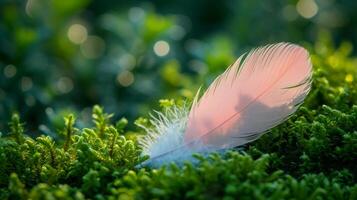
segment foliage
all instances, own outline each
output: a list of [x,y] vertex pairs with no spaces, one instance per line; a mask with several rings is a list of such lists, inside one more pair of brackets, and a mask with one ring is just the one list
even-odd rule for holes
[[[61,128],[62,118],[73,112],[77,118],[77,125],[81,128],[89,126],[91,121],[90,111],[93,104],[99,104],[116,113],[115,120],[123,116],[131,120],[150,111],[159,98],[191,97],[193,93],[203,82],[207,83],[232,62],[236,56],[253,47],[279,41],[289,41],[297,43],[317,41],[322,30],[326,30],[331,33],[334,43],[347,40],[356,45],[356,1],[350,0],[333,1],[329,0],[268,0],[263,2],[256,0],[245,1],[223,0],[219,3],[214,0],[178,1],[149,0],[143,1],[124,1],[108,0],[104,1],[82,0],[0,0],[0,129],[8,131],[7,122],[13,112],[18,112],[27,123],[27,134],[34,136],[46,134],[56,137],[56,130]],[[311,7],[311,3],[317,3],[318,11],[313,18],[305,18],[296,10],[298,2],[310,3],[307,8]],[[166,56],[160,56],[154,52],[154,46],[160,41],[167,42],[169,50]]]
[[[25,198],[42,196],[44,198],[49,195],[59,199],[63,195],[73,195],[80,198],[82,194],[66,185],[61,185],[52,189],[52,185],[72,183],[72,186],[80,186],[83,192],[87,194],[94,194],[105,189],[107,183],[112,182],[116,177],[120,177],[127,172],[143,161],[146,157],[140,157],[140,149],[134,141],[128,140],[121,134],[125,126],[123,120],[119,121],[117,126],[109,124],[107,120],[109,115],[101,112],[103,109],[96,105],[93,110],[93,118],[99,128],[86,128],[80,131],[74,128],[75,120],[72,114],[65,118],[65,126],[63,132],[64,138],[63,144],[55,142],[51,137],[43,135],[33,139],[22,134],[23,129],[16,113],[10,123],[12,132],[10,132],[9,137],[0,139],[0,150],[1,154],[0,169],[1,176],[0,185],[3,191],[9,185],[9,192],[2,192],[2,198],[10,198],[17,196]],[[33,188],[31,192],[27,192],[24,188]]]
[[[356,1],[300,0],[241,1],[223,0],[218,3],[214,0],[180,1],[159,1],[28,0],[1,0],[0,5],[0,199],[222,199],[357,199],[357,58],[352,55],[356,52]],[[141,165],[146,159],[137,143],[137,138],[146,133],[138,127],[151,127],[148,112],[154,109],[160,109],[191,100],[195,91],[201,86],[205,87],[239,55],[252,47],[283,40],[297,43],[309,49],[314,66],[313,88],[302,106],[291,118],[251,144],[225,152],[208,155],[195,155],[194,161],[179,165],[172,163],[157,169]],[[314,16],[308,17],[300,10],[305,6],[310,12],[317,8]],[[94,104],[102,105],[116,115],[106,113],[103,107]]]
[[[300,109],[286,122],[275,128],[256,141],[243,147],[239,151],[233,150],[221,154],[195,155],[195,162],[179,165],[172,163],[157,169],[148,168],[140,165],[147,157],[141,155],[141,151],[135,140],[143,133],[138,129],[126,130],[127,120],[123,118],[113,123],[113,114],[106,114],[102,107],[94,106],[92,113],[94,127],[78,129],[75,117],[71,114],[64,118],[65,124],[59,132],[60,137],[56,140],[49,136],[42,135],[34,139],[26,135],[26,127],[15,113],[9,124],[9,132],[0,137],[0,199],[162,199],[319,199],[357,199],[357,173],[355,165],[357,161],[357,89],[354,78],[357,74],[357,59],[349,56],[352,46],[348,43],[344,43],[336,50],[330,45],[328,37],[322,35],[320,40],[313,46],[306,44],[311,51],[314,65],[313,88],[308,98]],[[145,117],[141,117],[135,123],[141,126],[150,126],[150,122]],[[181,101],[161,100],[160,105],[164,108]]]

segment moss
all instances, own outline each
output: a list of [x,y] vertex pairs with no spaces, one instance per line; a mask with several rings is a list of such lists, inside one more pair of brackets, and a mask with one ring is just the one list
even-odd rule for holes
[[[347,44],[343,44],[336,50],[324,43],[317,43],[315,47],[310,46],[314,67],[313,88],[302,107],[286,122],[275,128],[258,140],[244,147],[242,152],[232,151],[221,154],[214,154],[204,157],[196,154],[196,164],[189,163],[179,166],[173,164],[157,169],[137,167],[147,158],[141,156],[141,150],[137,144],[135,138],[138,132],[134,130],[125,130],[128,121],[124,118],[115,123],[111,121],[113,114],[106,114],[100,106],[93,107],[93,118],[94,126],[77,130],[74,115],[69,115],[65,119],[65,125],[60,133],[63,139],[55,140],[47,135],[34,138],[26,136],[26,128],[17,114],[13,115],[10,124],[10,132],[0,136],[0,199],[161,199],[296,199],[357,199],[357,172],[356,168],[357,158],[357,90],[355,78],[357,74],[357,59],[349,57],[350,49]],[[150,126],[150,122],[142,116],[134,123],[143,126]],[[163,107],[175,104],[172,100],[159,101]]]

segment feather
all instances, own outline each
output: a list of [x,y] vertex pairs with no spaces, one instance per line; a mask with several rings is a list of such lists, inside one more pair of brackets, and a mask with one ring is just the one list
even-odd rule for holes
[[[312,66],[308,52],[300,46],[288,43],[279,43],[258,48],[242,56],[222,74],[215,79],[199,100],[199,91],[193,102],[189,113],[180,111],[181,115],[175,118],[170,117],[165,119],[164,124],[158,126],[148,135],[155,135],[154,139],[146,143],[143,149],[151,158],[149,162],[160,165],[167,162],[183,160],[193,153],[200,152],[205,153],[240,146],[255,140],[267,131],[281,123],[294,113],[307,95],[311,87],[311,76]],[[179,124],[180,129],[172,128]],[[157,150],[153,154],[152,148]],[[146,136],[143,140],[148,141]]]

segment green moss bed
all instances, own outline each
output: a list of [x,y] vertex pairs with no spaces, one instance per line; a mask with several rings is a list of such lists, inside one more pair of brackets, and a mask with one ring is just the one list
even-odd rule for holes
[[[29,137],[26,133],[26,126],[15,113],[9,123],[10,131],[2,132],[0,139],[0,199],[227,199],[353,199],[357,198],[357,59],[350,56],[352,48],[348,43],[344,43],[334,51],[318,43],[314,46],[308,46],[314,66],[313,87],[306,101],[292,117],[256,141],[244,146],[241,151],[232,150],[222,154],[212,154],[207,156],[195,155],[195,165],[188,162],[182,165],[168,164],[160,168],[138,167],[147,157],[141,155],[141,151],[136,141],[137,136],[145,133],[139,129],[126,127],[127,121],[123,119],[113,123],[110,114],[106,114],[100,106],[93,106],[93,127],[81,129],[76,128],[75,119],[72,114],[65,118],[65,126],[59,132],[60,137],[55,139],[44,135],[35,138]],[[134,123],[150,126],[147,119],[141,118]],[[170,101],[161,101],[163,107],[170,106]]]

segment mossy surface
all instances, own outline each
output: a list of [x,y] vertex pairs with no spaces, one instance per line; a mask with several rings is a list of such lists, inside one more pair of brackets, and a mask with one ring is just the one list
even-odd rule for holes
[[[49,136],[43,136],[32,138],[26,135],[26,126],[15,113],[9,123],[10,131],[2,134],[0,138],[0,199],[223,199],[357,199],[357,59],[350,57],[351,47],[347,42],[335,50],[323,42],[308,47],[312,55],[312,59],[314,66],[313,87],[306,101],[291,118],[256,141],[243,147],[243,151],[230,151],[223,154],[212,154],[206,157],[196,155],[197,164],[186,163],[180,166],[169,164],[160,168],[137,167],[148,158],[141,156],[141,150],[136,141],[137,136],[144,133],[137,129],[129,130],[125,129],[127,122],[124,118],[113,124],[111,119],[112,115],[105,113],[100,106],[93,107],[93,127],[77,129],[75,117],[71,115],[66,116],[64,128],[58,131],[60,138],[55,139]],[[149,126],[147,119],[142,117],[134,123]],[[162,100],[161,106],[171,106],[174,102],[170,100]]]

